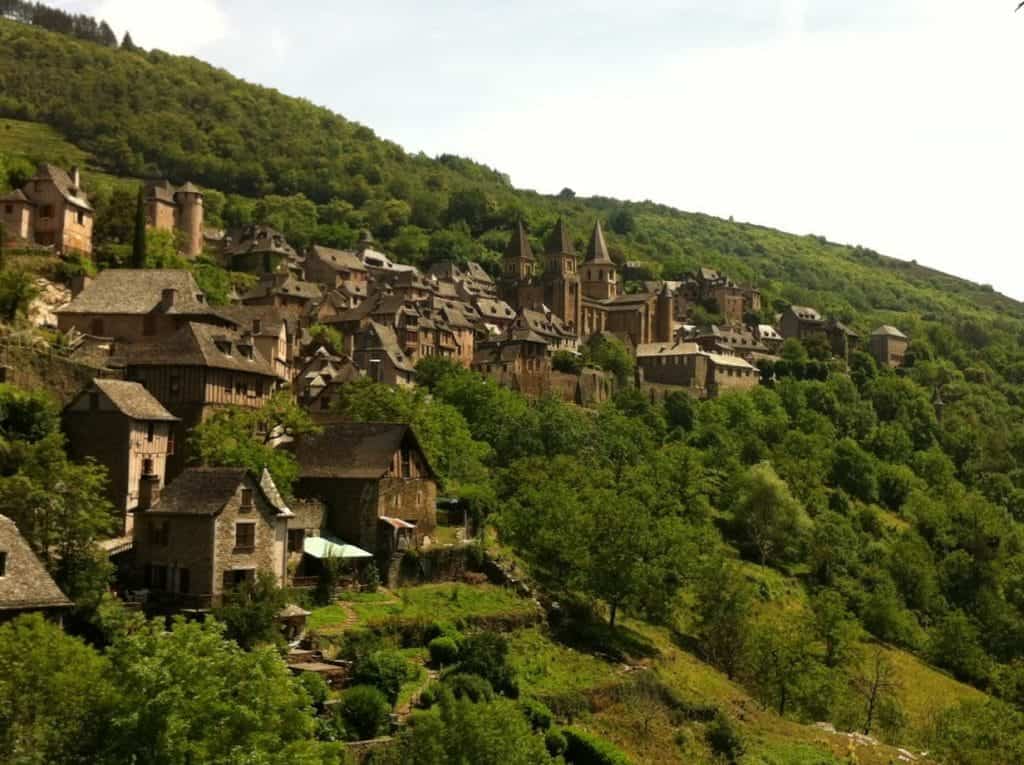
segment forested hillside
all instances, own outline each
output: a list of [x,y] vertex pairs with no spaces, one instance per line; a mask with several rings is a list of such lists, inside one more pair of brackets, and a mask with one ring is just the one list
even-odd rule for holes
[[[740,688],[782,719],[866,728],[892,742],[934,747],[948,763],[1019,762],[1024,747],[1024,306],[986,287],[856,247],[643,203],[577,198],[568,187],[555,197],[516,189],[502,173],[457,156],[415,156],[328,110],[240,80],[195,59],[103,46],[0,20],[0,118],[0,190],[20,184],[36,160],[87,161],[96,193],[97,237],[114,241],[130,230],[130,218],[115,225],[115,191],[147,176],[196,181],[206,187],[209,222],[230,227],[258,220],[282,229],[293,244],[351,245],[365,226],[400,260],[422,265],[441,258],[476,259],[494,269],[514,219],[524,218],[537,247],[558,216],[566,217],[580,247],[595,218],[604,219],[615,259],[645,262],[651,277],[674,278],[705,264],[764,291],[766,317],[789,302],[814,306],[866,335],[881,322],[898,325],[912,340],[903,370],[881,369],[862,351],[844,362],[808,357],[822,349],[789,343],[784,374],[753,392],[699,403],[679,393],[655,405],[628,389],[596,414],[550,400],[532,402],[442,362],[421,364],[417,379],[433,396],[361,384],[350,386],[340,407],[352,419],[411,420],[445,481],[499,530],[501,540],[543,589],[590,616],[602,657],[659,658],[660,681],[728,711],[761,735],[766,724],[735,701]],[[653,757],[641,700],[620,699],[623,719],[597,718],[605,734],[639,757]],[[567,671],[550,695],[567,704],[593,688]],[[530,683],[556,685],[544,672],[527,668]],[[743,746],[712,749],[739,762]],[[825,378],[801,374],[810,359]],[[120,200],[133,210],[134,194],[122,188]],[[582,660],[561,646],[558,661]],[[745,762],[794,762],[765,755]]]

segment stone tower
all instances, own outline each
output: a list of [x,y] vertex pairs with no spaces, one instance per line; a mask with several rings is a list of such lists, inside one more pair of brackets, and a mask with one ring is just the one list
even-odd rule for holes
[[659,293],[656,304],[653,342],[673,342],[673,330],[674,324],[673,320],[674,302],[669,286],[666,282]]
[[582,280],[583,294],[589,298],[599,300],[611,299],[617,296],[620,292],[617,269],[609,254],[599,219],[595,224],[582,269]]
[[575,250],[563,220],[560,218],[545,240],[545,254],[546,266],[543,278],[545,304],[564,321],[570,324],[578,331],[581,324],[582,312],[580,281],[577,269],[577,260]]
[[204,214],[203,195],[199,188],[189,182],[177,190],[174,195],[174,200],[177,206],[177,227],[184,235],[183,253],[188,257],[196,257],[202,253],[204,240],[203,235]]

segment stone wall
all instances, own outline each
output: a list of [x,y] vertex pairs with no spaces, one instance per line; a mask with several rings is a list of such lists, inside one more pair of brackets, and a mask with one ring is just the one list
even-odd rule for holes
[[4,367],[7,382],[27,390],[45,390],[63,407],[91,383],[94,377],[101,376],[99,368],[75,362],[45,348],[38,348],[0,340],[0,366]]
[[[244,485],[253,491],[253,508],[244,511],[241,506],[241,485],[217,517],[216,523],[213,570],[213,593],[215,597],[223,595],[223,574],[235,570],[269,571],[274,574],[279,584],[283,585],[286,571],[287,519],[276,517],[276,512],[266,501],[255,482],[247,478]],[[236,549],[236,525],[240,523],[255,523],[255,545],[252,551]]]

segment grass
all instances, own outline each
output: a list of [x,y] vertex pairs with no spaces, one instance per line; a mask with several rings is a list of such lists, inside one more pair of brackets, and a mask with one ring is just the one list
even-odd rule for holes
[[526,694],[541,697],[549,694],[570,691],[582,691],[608,683],[620,667],[591,655],[553,641],[539,627],[519,631],[510,636],[510,661],[517,671],[522,691]]
[[52,162],[64,166],[75,165],[84,166],[90,157],[87,153],[68,141],[55,130],[45,124],[8,119],[0,119],[0,152],[23,156],[31,160]]
[[372,625],[391,618],[414,620],[427,619],[440,622],[456,622],[471,617],[482,617],[533,611],[533,604],[508,589],[491,585],[472,586],[463,584],[447,583],[400,589],[396,594],[396,600],[388,601],[355,602],[352,606],[362,625]]
[[308,629],[318,631],[343,624],[346,618],[346,612],[341,606],[335,605],[318,608],[313,610],[308,618],[307,623]]

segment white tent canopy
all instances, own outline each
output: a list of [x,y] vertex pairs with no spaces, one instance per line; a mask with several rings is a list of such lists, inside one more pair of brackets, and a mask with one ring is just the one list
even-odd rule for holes
[[303,553],[319,559],[331,558],[348,559],[358,559],[373,558],[372,554],[358,547],[331,538],[314,536],[305,538],[303,545]]

